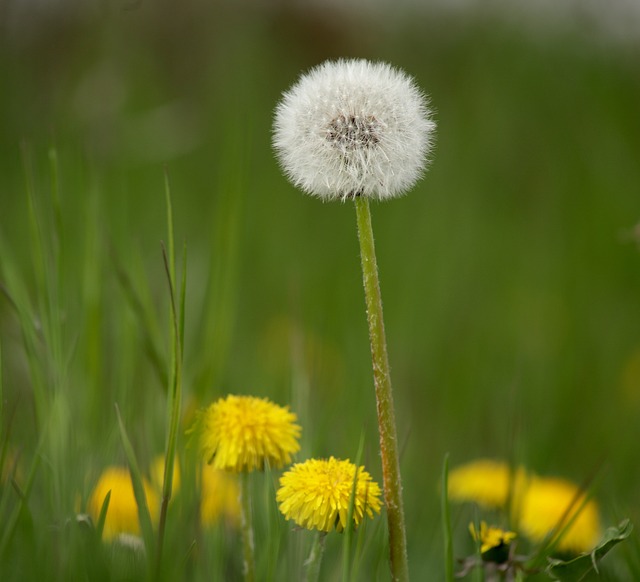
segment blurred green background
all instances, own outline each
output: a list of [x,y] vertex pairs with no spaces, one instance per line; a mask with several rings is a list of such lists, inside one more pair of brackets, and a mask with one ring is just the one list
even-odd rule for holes
[[[482,456],[515,459],[541,474],[563,476],[581,483],[600,467],[597,492],[606,525],[640,517],[640,231],[640,38],[620,38],[588,21],[505,17],[498,10],[362,5],[346,7],[288,2],[107,2],[51,4],[0,2],[0,269],[5,296],[0,298],[3,394],[2,437],[29,464],[44,429],[58,435],[34,483],[33,505],[55,522],[73,514],[76,491],[83,497],[103,465],[123,461],[113,405],[117,401],[143,463],[164,449],[166,388],[148,353],[154,341],[162,362],[168,350],[168,296],[159,241],[166,240],[165,170],[171,186],[177,244],[186,243],[188,256],[185,340],[185,423],[196,408],[226,393],[255,394],[292,406],[304,426],[302,455],[355,457],[361,433],[365,438],[365,466],[381,482],[370,359],[353,208],[348,204],[325,204],[296,192],[279,171],[270,146],[272,113],[281,93],[305,70],[327,58],[358,57],[387,61],[411,73],[430,97],[439,129],[430,172],[406,198],[372,207],[400,435],[411,570],[416,579],[438,579],[442,567],[438,487],[444,454],[450,453],[452,466]],[[8,296],[25,298],[36,330],[44,309],[57,329],[57,352],[44,340],[36,347],[45,391],[61,395],[65,405],[47,430],[38,419],[19,317]],[[37,271],[26,191],[30,182],[57,288],[49,301]],[[154,308],[154,325],[140,323],[123,278]],[[47,485],[54,476],[61,490],[56,498]]]

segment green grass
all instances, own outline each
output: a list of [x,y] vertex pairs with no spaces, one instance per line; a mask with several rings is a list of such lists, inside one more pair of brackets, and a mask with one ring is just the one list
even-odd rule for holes
[[[1,417],[2,475],[15,471],[15,487],[5,478],[0,486],[0,569],[3,580],[117,578],[108,550],[94,545],[75,517],[105,465],[127,463],[115,409],[116,402],[141,471],[166,450],[175,340],[161,240],[168,246],[165,168],[169,177],[178,272],[173,281],[179,299],[183,242],[187,247],[182,383],[182,422],[177,435],[178,457],[187,465],[184,434],[194,409],[230,392],[263,396],[292,407],[303,426],[301,458],[333,455],[354,460],[364,430],[363,465],[381,483],[375,406],[354,212],[350,204],[324,204],[297,193],[282,176],[271,153],[270,130],[274,103],[301,71],[329,56],[381,58],[406,69],[430,95],[439,125],[431,171],[406,198],[372,207],[400,442],[410,569],[414,580],[441,580],[445,574],[439,483],[446,452],[451,467],[479,456],[518,458],[534,471],[582,482],[605,459],[596,494],[606,526],[627,516],[639,523],[640,355],[640,255],[630,233],[639,219],[640,143],[638,54],[566,34],[535,39],[496,24],[431,20],[333,28],[335,19],[306,20],[301,14],[204,9],[171,13],[143,4],[137,9],[61,22],[17,43],[11,34],[0,40],[0,277]],[[239,536],[223,529],[199,532],[188,480],[168,510],[165,543],[166,579],[239,579],[241,559]],[[273,495],[279,474],[253,475],[258,579],[299,579],[313,539],[312,532],[297,531],[279,515]],[[352,579],[388,580],[384,517],[378,517],[352,539]],[[639,571],[636,536],[603,561],[603,580],[631,579]],[[473,554],[466,510],[450,507],[454,557]],[[341,536],[329,535],[320,579],[340,579],[343,566]],[[133,553],[116,559],[123,573],[145,569]]]

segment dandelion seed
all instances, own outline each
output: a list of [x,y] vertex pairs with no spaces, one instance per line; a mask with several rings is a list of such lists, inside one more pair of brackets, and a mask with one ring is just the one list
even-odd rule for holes
[[[293,519],[299,526],[326,532],[333,530],[342,531],[348,524],[348,516],[356,470],[356,466],[348,460],[339,460],[331,457],[327,460],[311,459],[295,465],[280,478],[280,487],[276,495],[280,510],[287,519]],[[377,483],[373,481],[369,473],[361,466],[357,472],[357,479],[352,520],[357,527],[366,515],[370,517],[380,512],[381,504],[380,497],[381,491]]]
[[[129,471],[126,467],[111,466],[105,469],[99,478],[88,500],[87,511],[94,521],[98,520],[105,497],[110,491],[111,494],[103,532],[103,538],[110,541],[122,533],[138,535],[140,531],[137,504]],[[152,519],[157,516],[161,500],[150,484],[144,479],[143,484],[147,503]]]
[[360,196],[383,200],[401,195],[413,186],[423,173],[432,144],[435,127],[425,96],[407,74],[384,63],[375,63],[364,60],[340,60],[321,64],[306,74],[284,95],[275,112],[273,143],[280,165],[293,184],[307,193],[326,200],[345,199]]
[[292,457],[300,448],[298,441],[301,431],[300,426],[296,424],[297,416],[286,407],[281,407],[264,398],[230,395],[215,402],[200,414],[192,431],[197,432],[199,436],[200,447],[206,461],[215,468],[236,472],[262,470],[266,463],[277,469],[292,461]]

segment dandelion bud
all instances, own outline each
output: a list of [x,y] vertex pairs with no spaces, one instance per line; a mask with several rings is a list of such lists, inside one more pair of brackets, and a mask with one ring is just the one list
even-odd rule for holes
[[281,167],[293,184],[307,193],[326,200],[345,199],[361,196],[383,200],[401,195],[413,186],[423,173],[431,147],[435,128],[425,96],[409,76],[385,63],[373,63],[366,60],[341,60],[321,64],[306,74],[284,95],[275,112],[273,144]]

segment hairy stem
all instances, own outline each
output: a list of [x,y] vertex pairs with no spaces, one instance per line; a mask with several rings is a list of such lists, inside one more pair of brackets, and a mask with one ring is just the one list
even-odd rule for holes
[[406,539],[396,427],[392,390],[383,317],[383,313],[369,203],[367,197],[357,196],[355,200],[363,277],[371,348],[377,408],[385,501],[388,523],[392,580],[404,582],[408,580],[408,563],[406,547]]

